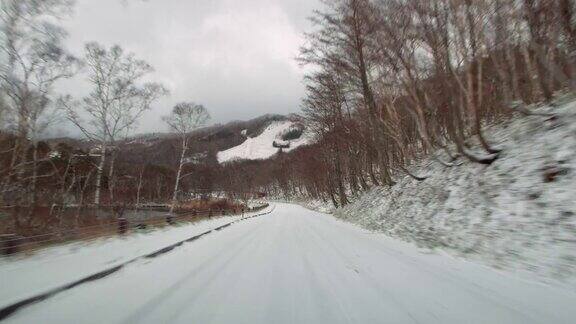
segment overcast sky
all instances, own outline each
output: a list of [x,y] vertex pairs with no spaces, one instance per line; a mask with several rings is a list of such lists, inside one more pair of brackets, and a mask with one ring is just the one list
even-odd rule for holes
[[[192,101],[203,104],[208,108],[215,122],[225,122],[238,119],[243,120],[259,116],[266,113],[285,113],[297,112],[304,90],[302,83],[302,70],[294,60],[303,41],[303,33],[310,28],[307,18],[318,5],[319,0],[85,0],[77,0],[74,16],[64,23],[69,32],[68,46],[76,55],[81,55],[84,43],[91,41],[97,41],[107,46],[118,44],[150,63],[157,70],[152,78],[165,84],[171,91],[170,97],[155,103],[153,111],[148,112],[141,122],[139,132],[166,131],[160,120],[161,116],[167,114],[175,103],[182,101]],[[62,84],[63,90],[79,98],[88,91],[86,84],[75,80]]]

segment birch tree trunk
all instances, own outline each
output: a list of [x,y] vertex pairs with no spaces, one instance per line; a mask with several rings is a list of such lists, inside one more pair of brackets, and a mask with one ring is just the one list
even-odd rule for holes
[[37,144],[33,142],[32,147],[33,151],[32,158],[33,158],[32,165],[32,174],[31,195],[31,207],[35,207],[37,202],[37,189],[38,167],[38,154],[37,149],[38,151]]
[[114,173],[115,169],[115,160],[116,156],[115,155],[114,150],[111,151],[110,161],[110,165],[108,177],[108,178],[109,200],[111,205],[113,205],[115,201],[114,193],[115,187]]
[[106,144],[102,143],[100,162],[97,169],[96,182],[96,189],[95,193],[94,204],[98,206],[100,205],[101,197],[101,192],[102,176],[104,171],[106,155],[106,148],[107,150]]
[[184,163],[185,156],[187,149],[188,144],[186,139],[182,139],[182,150],[178,169],[176,178],[175,183],[170,213],[173,213],[174,210],[178,200],[178,195],[181,176]]
[[137,189],[136,206],[137,210],[140,207],[141,191],[143,183],[143,175],[146,168],[146,166],[143,166],[140,172],[139,177],[138,185]]

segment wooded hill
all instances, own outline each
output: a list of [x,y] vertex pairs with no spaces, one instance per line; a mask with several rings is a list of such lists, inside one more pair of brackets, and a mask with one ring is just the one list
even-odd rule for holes
[[[533,114],[526,106],[541,101],[552,105],[555,91],[576,91],[576,46],[575,1],[524,0],[518,1],[496,0],[394,0],[382,1],[360,0],[324,1],[324,7],[311,17],[316,28],[307,35],[308,43],[301,49],[300,62],[310,68],[306,77],[307,93],[303,108],[306,119],[319,138],[318,145],[306,148],[279,162],[282,172],[275,171],[276,178],[271,186],[280,194],[330,201],[336,206],[347,205],[352,197],[374,186],[393,186],[395,182],[394,172],[405,173],[417,181],[426,181],[426,175],[410,172],[411,162],[424,156],[432,156],[438,164],[457,169],[462,160],[489,166],[498,159],[502,148],[493,146],[490,134],[484,131],[485,124],[514,118],[514,111],[523,114]],[[558,117],[552,113],[542,115],[542,122]]]

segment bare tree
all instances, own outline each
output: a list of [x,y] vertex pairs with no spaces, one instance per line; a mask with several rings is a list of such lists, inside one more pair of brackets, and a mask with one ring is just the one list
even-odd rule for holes
[[[364,0],[339,0],[337,1],[323,1],[326,5],[326,11],[317,11],[312,19],[317,28],[316,32],[308,34],[308,45],[302,48],[299,59],[301,63],[316,66],[330,74],[336,74],[343,89],[341,96],[345,96],[347,104],[353,106],[362,117],[362,121],[367,132],[364,142],[370,162],[375,165],[379,172],[379,180],[374,177],[375,181],[393,184],[390,172],[390,156],[386,153],[389,140],[379,129],[381,125],[378,102],[375,94],[374,83],[374,74],[377,62],[375,54],[376,50],[374,46],[377,29],[376,16],[377,8],[372,1]],[[331,94],[326,93],[325,96],[329,97]]]
[[[300,62],[312,67],[306,75],[307,95],[302,104],[307,122],[319,137],[315,148],[319,156],[313,156],[304,150],[294,153],[294,157],[280,173],[270,190],[280,190],[289,193],[296,191],[341,205],[346,202],[346,195],[367,189],[369,185],[393,185],[388,169],[405,173],[415,180],[422,181],[426,178],[414,175],[408,167],[413,160],[431,154],[434,159],[446,166],[457,166],[456,159],[463,156],[470,162],[489,165],[498,159],[500,149],[492,145],[483,125],[502,118],[510,118],[509,106],[515,102],[551,101],[556,90],[574,90],[576,74],[574,64],[576,29],[573,17],[576,7],[574,0],[547,1],[543,0],[508,1],[504,0],[324,0],[324,10],[315,12],[312,20],[317,28],[307,35],[308,43],[301,51]],[[444,162],[433,152],[438,149],[450,157],[450,162]],[[308,163],[327,174],[307,172]],[[458,154],[452,154],[449,144],[453,144]],[[352,159],[340,158],[349,154]]]
[[174,187],[171,209],[172,213],[177,203],[181,179],[183,178],[182,172],[183,168],[187,161],[186,156],[188,152],[190,144],[190,133],[194,130],[206,124],[206,122],[211,118],[207,110],[204,106],[188,102],[184,102],[176,105],[173,109],[171,114],[163,118],[172,130],[178,134],[181,140],[181,152]]
[[[99,205],[101,198],[101,188],[108,149],[113,146],[120,136],[127,134],[133,130],[142,114],[151,108],[151,104],[162,96],[167,95],[168,92],[164,86],[158,83],[143,83],[142,79],[153,71],[152,67],[143,60],[136,59],[134,55],[125,53],[121,47],[115,46],[108,49],[97,43],[90,43],[85,46],[85,63],[88,69],[88,79],[93,87],[92,91],[78,103],[72,103],[71,99],[63,100],[62,104],[66,107],[68,117],[82,132],[88,138],[99,143],[100,160],[96,175],[96,191],[93,204]],[[114,157],[112,156],[110,176],[114,175]],[[81,107],[80,111],[76,110],[76,106]]]
[[[79,61],[65,50],[63,44],[66,33],[57,23],[59,18],[70,12],[73,1],[67,0],[1,0],[0,5],[0,31],[3,37],[0,46],[0,83],[0,95],[2,99],[2,126],[11,128],[17,136],[17,140],[12,150],[12,162],[11,167],[21,181],[25,171],[30,171],[28,188],[31,193],[31,203],[35,204],[38,159],[37,144],[38,138],[57,117],[57,110],[54,104],[54,85],[59,80],[72,77],[80,66]],[[31,142],[32,161],[28,161],[27,153],[29,148]]]

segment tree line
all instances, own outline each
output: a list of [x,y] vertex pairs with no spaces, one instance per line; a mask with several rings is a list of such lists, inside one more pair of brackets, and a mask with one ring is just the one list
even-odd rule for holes
[[[165,118],[167,125],[178,134],[181,142],[180,162],[176,176],[166,165],[156,165],[148,161],[141,161],[136,165],[117,161],[120,143],[132,135],[140,118],[162,97],[169,95],[167,88],[159,82],[149,82],[154,67],[118,46],[106,47],[96,42],[86,43],[82,57],[75,57],[63,44],[67,34],[61,22],[73,12],[74,3],[70,0],[0,0],[0,132],[0,186],[2,205],[31,207],[30,212],[37,206],[56,206],[94,204],[140,203],[145,195],[150,200],[160,202],[172,201],[175,205],[180,191],[184,160],[189,144],[188,134],[208,121],[210,115],[203,106],[192,103],[179,103]],[[49,127],[59,127],[65,121],[76,127],[84,136],[89,146],[61,144],[52,147],[42,140],[42,136]],[[88,89],[86,97],[77,98],[58,92],[59,81],[73,78],[84,81]]]
[[318,141],[314,146],[301,149],[290,156],[280,157],[269,175],[273,182],[262,181],[258,184],[276,194],[292,196],[297,195],[330,201],[337,206],[346,205],[351,197],[375,185],[394,186],[396,176],[407,175],[418,181],[425,181],[426,175],[411,171],[410,164],[427,155],[446,167],[458,167],[463,160],[488,165],[498,159],[501,149],[493,144],[483,127],[488,123],[512,117],[514,107],[527,114],[526,105],[541,102],[553,105],[554,92],[575,90],[576,21],[574,16],[575,4],[573,0],[334,0],[324,2],[323,10],[316,11],[311,19],[315,27],[307,36],[307,43],[301,50],[299,60],[309,71],[305,78],[307,93],[302,105],[305,116]]
[[[132,134],[139,119],[161,97],[168,95],[168,91],[161,83],[149,82],[153,67],[117,46],[105,47],[95,42],[86,44],[83,57],[75,57],[63,46],[66,33],[59,21],[70,14],[73,7],[71,0],[0,0],[1,35],[0,53],[0,190],[5,204],[32,206],[40,204],[110,204],[129,201],[136,204],[145,200],[177,203],[179,196],[193,188],[222,190],[240,197],[259,192],[277,196],[302,196],[330,201],[338,207],[347,204],[352,197],[376,185],[392,186],[399,175],[408,175],[416,181],[426,181],[425,169],[416,173],[411,166],[415,160],[427,156],[446,167],[458,167],[464,160],[488,166],[498,159],[502,148],[496,147],[485,129],[485,124],[512,117],[514,107],[524,113],[532,113],[524,107],[541,101],[553,105],[555,92],[575,90],[576,31],[573,0],[340,0],[324,1],[323,9],[315,12],[312,18],[314,29],[308,34],[298,60],[308,71],[305,78],[306,96],[302,104],[306,125],[315,133],[316,143],[279,156],[271,161],[236,162],[223,166],[216,163],[199,165],[193,163],[191,131],[206,123],[209,117],[206,107],[193,103],[177,104],[164,120],[177,136],[178,143],[168,152],[174,165],[158,165],[123,152],[122,143]],[[59,120],[68,120],[89,140],[90,148],[61,143],[56,149],[41,141],[41,133]],[[86,97],[77,99],[57,92],[58,81],[82,77],[90,87]]]

